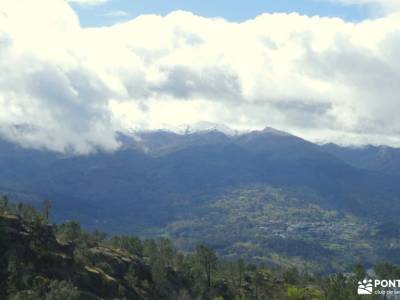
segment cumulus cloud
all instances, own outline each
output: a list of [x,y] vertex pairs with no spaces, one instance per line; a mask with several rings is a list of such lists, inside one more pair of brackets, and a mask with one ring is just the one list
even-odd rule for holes
[[383,11],[381,12],[389,13],[400,9],[400,1],[396,0],[326,0],[331,2],[338,3],[346,5],[372,5],[381,9]]
[[203,122],[223,123],[236,129],[256,129],[270,126],[289,131],[312,140],[322,140],[346,143],[381,143],[400,146],[400,84],[400,46],[400,15],[393,14],[383,18],[356,23],[348,23],[340,19],[301,16],[297,14],[265,14],[241,23],[228,22],[222,19],[208,19],[185,12],[174,12],[164,17],[153,15],[142,16],[110,27],[82,28],[75,13],[64,0],[3,0],[0,13],[0,136],[30,147],[45,147],[53,150],[86,153],[99,149],[112,150],[118,147],[114,132],[141,129],[174,128],[184,124]]
[[67,0],[68,2],[80,5],[91,6],[103,5],[111,0]]

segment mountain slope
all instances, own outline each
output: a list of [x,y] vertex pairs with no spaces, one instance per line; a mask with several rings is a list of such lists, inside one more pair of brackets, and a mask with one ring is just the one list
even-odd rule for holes
[[358,168],[372,170],[394,175],[400,175],[400,149],[384,146],[375,146],[353,147],[343,147],[333,144],[327,144],[321,146],[323,150],[341,159],[349,164]]
[[[123,144],[120,150],[112,153],[98,153],[82,156],[52,153],[25,149],[6,143],[0,144],[0,164],[5,171],[0,176],[0,191],[35,204],[41,199],[48,198],[52,200],[54,220],[59,221],[77,219],[87,228],[96,228],[115,233],[132,233],[144,236],[153,236],[176,233],[168,229],[180,222],[191,220],[213,230],[203,233],[210,241],[218,237],[218,229],[230,227],[227,216],[234,219],[235,210],[224,210],[216,222],[208,217],[224,198],[224,205],[238,202],[235,193],[246,193],[255,186],[263,188],[269,187],[291,193],[291,197],[296,197],[303,203],[302,214],[310,205],[318,207],[317,214],[322,211],[325,217],[332,212],[357,219],[357,226],[367,226],[368,230],[397,226],[400,212],[400,197],[399,176],[356,167],[344,161],[325,148],[286,133],[268,128],[264,130],[229,136],[213,130],[182,135],[166,132],[147,132],[137,133],[133,136],[119,136]],[[183,248],[198,240],[191,226],[183,226],[184,238],[177,237]],[[330,253],[336,258],[343,254],[322,243],[316,238],[313,242],[321,253]],[[237,243],[243,242],[244,237],[238,234],[237,239],[232,238],[233,243],[227,243],[220,249],[220,253],[229,256]],[[370,262],[380,255],[374,239],[367,239],[369,247],[376,247],[376,251],[347,252],[367,255]],[[309,247],[306,236],[299,235],[299,239],[284,238],[278,237],[281,244],[302,243],[305,248]],[[242,214],[251,220],[250,225],[259,228],[258,216],[245,209]],[[287,212],[295,208],[297,201],[285,201]],[[313,227],[312,216],[306,215],[301,221]],[[350,239],[342,242],[328,242],[350,248]],[[277,237],[272,236],[263,244],[268,245]],[[273,209],[285,210],[273,201]],[[296,253],[288,252],[283,257],[289,259]],[[320,221],[328,225],[333,221],[328,218]],[[281,217],[290,225],[293,219]],[[345,218],[339,217],[334,222],[344,222]],[[275,250],[282,255],[286,249]],[[257,230],[248,234],[261,234]],[[270,216],[266,213],[263,222]],[[326,268],[335,268],[328,264]]]
[[362,215],[390,218],[400,212],[398,177],[353,167],[316,145],[294,136],[268,128],[263,131],[257,131],[235,136],[227,136],[221,132],[210,131],[184,135],[162,132],[138,133],[142,138],[128,141],[120,150],[113,153],[100,153],[84,156],[73,156],[26,149],[3,143],[0,149],[0,165],[4,171],[0,176],[0,188],[6,192],[15,190],[32,196],[33,201],[44,197],[53,199],[57,218],[63,220],[76,217],[86,225],[112,228],[134,232],[141,232],[143,228],[162,227],[196,204],[211,199],[229,189],[254,184],[267,184],[283,188],[305,187],[321,195],[321,205],[334,209],[340,209]]

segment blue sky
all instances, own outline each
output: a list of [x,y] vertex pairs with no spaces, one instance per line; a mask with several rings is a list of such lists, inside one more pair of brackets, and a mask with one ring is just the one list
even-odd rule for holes
[[[358,5],[347,5],[335,4],[329,1],[319,0],[236,0],[235,1],[229,0],[112,0],[102,5],[91,6],[74,4],[72,5],[77,12],[80,18],[82,26],[97,26],[108,25],[143,14],[159,14],[164,15],[172,11],[179,10],[186,10],[205,17],[222,17],[231,21],[241,21],[252,18],[265,12],[296,12],[310,16],[317,15],[321,16],[338,17],[350,21],[356,21],[364,19],[370,16],[371,7]],[[113,16],[112,12],[120,12]],[[127,14],[125,16],[121,15],[123,11]]]

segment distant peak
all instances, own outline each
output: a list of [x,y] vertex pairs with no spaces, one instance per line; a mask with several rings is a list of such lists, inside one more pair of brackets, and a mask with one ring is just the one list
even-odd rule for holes
[[170,129],[173,131],[180,134],[191,134],[201,132],[210,132],[214,131],[216,132],[220,132],[226,135],[231,136],[237,135],[238,133],[237,131],[232,129],[225,125],[216,123],[208,122],[200,122],[189,125],[185,124],[181,125],[174,129]]
[[214,123],[208,122],[199,122],[192,124],[184,124],[174,127],[154,129],[146,130],[147,129],[140,130],[136,130],[125,134],[130,136],[137,140],[144,134],[155,134],[188,135],[196,134],[201,133],[219,133],[230,137],[248,135],[263,135],[286,136],[294,136],[287,132],[283,131],[270,127],[266,127],[261,130],[236,130],[229,127],[223,124]]
[[271,127],[266,127],[260,132],[269,134],[273,135],[286,136],[290,136],[292,135],[286,132],[282,131],[281,131]]

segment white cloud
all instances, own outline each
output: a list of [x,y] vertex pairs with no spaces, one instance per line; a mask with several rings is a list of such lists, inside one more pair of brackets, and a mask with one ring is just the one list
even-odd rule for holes
[[346,5],[372,5],[376,7],[380,7],[384,12],[389,13],[400,9],[400,1],[398,0],[324,0],[327,1],[343,4]]
[[128,12],[120,10],[115,10],[113,11],[109,11],[109,12],[105,14],[105,16],[113,18],[125,17],[129,17],[131,15]]
[[82,5],[89,6],[93,6],[102,5],[110,1],[111,0],[67,0],[68,2],[77,4]]
[[266,14],[242,23],[233,23],[220,19],[209,19],[178,11],[165,17],[152,15],[142,16],[128,22],[101,28],[81,28],[73,10],[63,0],[3,0],[0,13],[0,135],[29,146],[45,147],[61,151],[68,149],[83,153],[99,148],[112,150],[119,146],[114,138],[114,132],[139,128],[148,129],[176,127],[183,123],[209,122],[222,123],[238,129],[261,128],[267,125],[292,132],[314,140],[327,140],[348,143],[385,143],[400,146],[400,63],[398,59],[400,52],[400,16],[395,14],[383,18],[357,23],[347,23],[339,19],[301,16],[296,14]]

